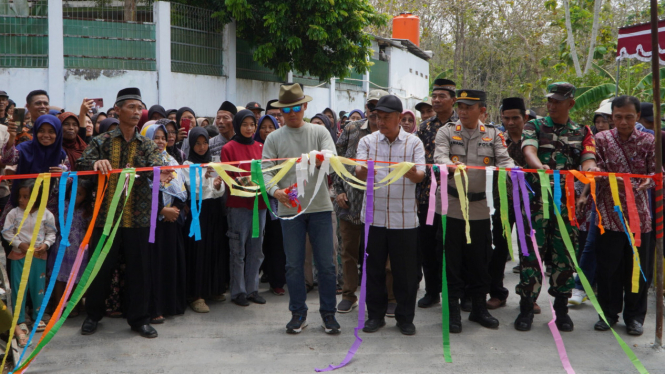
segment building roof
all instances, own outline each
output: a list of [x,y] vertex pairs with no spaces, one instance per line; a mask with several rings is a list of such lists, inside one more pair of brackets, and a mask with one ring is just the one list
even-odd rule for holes
[[376,35],[372,35],[377,42],[379,46],[389,46],[396,47],[402,49],[407,49],[410,53],[423,59],[427,61],[432,58],[432,51],[424,51],[417,46],[411,41],[407,39],[402,39],[384,38]]

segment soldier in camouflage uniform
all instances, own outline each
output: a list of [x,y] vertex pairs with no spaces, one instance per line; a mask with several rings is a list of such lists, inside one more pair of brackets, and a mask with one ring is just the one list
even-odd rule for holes
[[[548,85],[547,105],[549,116],[541,119],[532,120],[526,124],[522,136],[522,149],[528,167],[532,169],[561,170],[581,169],[585,171],[596,169],[595,152],[595,145],[592,133],[588,126],[580,126],[569,119],[569,112],[575,104],[574,97],[575,87],[571,84],[563,82]],[[559,229],[554,211],[554,203],[549,204],[549,219],[543,219],[543,211],[542,200],[537,196],[532,201],[531,207],[533,228],[535,232],[539,251],[553,265],[550,280],[549,294],[555,297],[554,307],[556,314],[556,324],[560,331],[573,331],[574,325],[568,314],[567,303],[574,285],[572,261],[562,239],[562,234]],[[523,257],[520,252],[521,271],[519,283],[516,287],[516,293],[521,296],[520,313],[515,322],[515,329],[522,331],[530,330],[533,319],[533,302],[538,297],[542,284],[542,277],[535,253],[531,252],[528,257]],[[566,224],[567,235],[575,238],[578,230],[569,223],[565,201],[561,205],[561,214]],[[561,176],[561,187],[563,192],[565,177]],[[532,178],[532,185],[536,186],[540,184]]]

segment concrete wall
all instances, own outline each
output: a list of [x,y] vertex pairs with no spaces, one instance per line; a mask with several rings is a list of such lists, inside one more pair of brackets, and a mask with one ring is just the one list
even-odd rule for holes
[[390,51],[390,78],[391,92],[401,97],[405,109],[409,109],[414,110],[415,105],[422,100],[423,97],[429,95],[429,63],[405,50],[391,46]]
[[[0,68],[0,90],[6,91],[10,95],[10,99],[14,100],[18,106],[23,106],[27,95],[31,90],[40,89],[48,90],[48,69],[34,68]],[[55,105],[56,99],[61,102],[64,102],[59,94],[59,98],[51,97]]]

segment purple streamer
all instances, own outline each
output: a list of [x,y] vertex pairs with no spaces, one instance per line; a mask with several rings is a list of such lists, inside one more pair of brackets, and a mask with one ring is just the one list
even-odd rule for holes
[[371,160],[367,160],[367,186],[366,195],[365,218],[365,246],[363,255],[364,259],[363,263],[360,293],[358,303],[358,325],[354,329],[354,334],[356,338],[343,361],[338,365],[332,365],[323,369],[315,369],[316,372],[328,372],[346,366],[354,356],[359,348],[363,340],[360,338],[359,333],[364,327],[365,321],[366,295],[366,277],[367,273],[366,269],[367,259],[367,246],[370,226],[373,222],[373,211],[374,171],[374,162]]
[[[519,240],[522,251],[523,256],[528,257],[528,248],[526,242],[524,223],[522,217],[520,206],[520,195],[518,177],[516,170],[511,170],[510,174],[513,187],[513,204],[514,208],[516,225],[518,229]],[[528,204],[528,198],[523,202],[526,207]],[[511,238],[507,238],[507,240],[511,240]]]
[[[526,190],[525,186],[529,186],[525,181],[524,171],[519,170],[517,172],[519,180],[520,188],[522,195],[522,199],[526,214],[529,219],[527,220],[529,225],[529,232],[531,233],[534,231],[532,227],[531,218],[530,220],[531,215],[530,208],[530,201],[527,190]],[[533,190],[530,191],[533,192]]]
[[159,192],[160,182],[160,167],[153,167],[153,176],[152,197],[150,229],[149,239],[149,243],[155,243],[155,235],[157,216]]

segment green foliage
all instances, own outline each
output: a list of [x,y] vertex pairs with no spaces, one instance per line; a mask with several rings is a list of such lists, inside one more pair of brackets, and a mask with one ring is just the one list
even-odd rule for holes
[[586,109],[593,106],[595,107],[603,100],[613,96],[616,90],[616,84],[612,83],[606,83],[593,87],[583,87],[582,94],[578,95],[575,100],[576,102],[571,112],[572,113]]
[[334,77],[342,78],[349,77],[353,70],[359,73],[365,73],[370,66],[367,56],[371,54],[371,36],[363,31],[370,25],[386,25],[388,17],[375,11],[367,0],[284,0],[276,1],[254,0],[225,0],[215,16],[225,20],[233,18],[237,21],[237,35],[251,44],[256,50],[253,57],[257,62],[284,77],[291,71],[298,71],[319,77],[322,82]]

